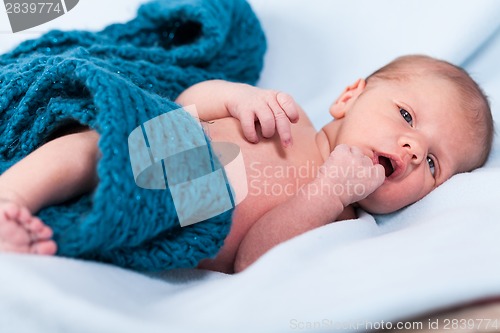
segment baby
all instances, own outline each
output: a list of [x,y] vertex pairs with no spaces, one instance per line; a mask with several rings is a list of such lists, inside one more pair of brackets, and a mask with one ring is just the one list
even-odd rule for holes
[[[425,56],[405,56],[395,60],[364,79],[359,79],[344,90],[328,110],[334,119],[317,132],[303,111],[288,94],[242,84],[219,81],[206,81],[188,88],[175,100],[182,105],[195,105],[206,132],[212,141],[232,142],[240,146],[245,165],[247,196],[234,210],[231,231],[215,259],[206,259],[199,264],[201,268],[231,273],[241,271],[274,246],[297,235],[332,222],[356,217],[356,207],[378,214],[390,213],[417,201],[455,174],[470,171],[483,165],[488,157],[493,137],[493,123],[488,101],[479,87],[464,70],[446,62]],[[0,251],[51,255],[57,252],[51,229],[33,214],[44,207],[65,201],[94,189],[98,181],[95,167],[100,155],[97,145],[100,136],[94,130],[84,129],[62,135],[40,147],[0,176]],[[228,172],[229,182],[235,186],[238,175]],[[35,177],[24,177],[34,171],[38,173]]]

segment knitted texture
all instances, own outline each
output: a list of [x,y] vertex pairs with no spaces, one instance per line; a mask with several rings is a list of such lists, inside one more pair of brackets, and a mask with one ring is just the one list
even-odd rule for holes
[[66,203],[45,208],[37,214],[54,230],[54,239],[58,245],[58,255],[105,261],[134,269],[151,271],[194,266],[202,259],[215,256],[229,231],[232,211],[228,211],[205,221],[181,228],[168,190],[145,190],[135,184],[130,163],[127,141],[128,135],[144,122],[168,111],[180,108],[172,101],[186,88],[198,82],[209,79],[223,79],[254,84],[258,79],[263,63],[265,40],[260,24],[248,4],[242,0],[164,0],[145,4],[139,10],[136,18],[125,24],[114,24],[99,32],[71,31],[51,31],[38,39],[24,42],[10,52],[0,56],[0,173],[48,140],[55,131],[69,124],[77,122],[95,129],[100,135],[99,147],[102,154],[97,166],[99,183],[95,191]]

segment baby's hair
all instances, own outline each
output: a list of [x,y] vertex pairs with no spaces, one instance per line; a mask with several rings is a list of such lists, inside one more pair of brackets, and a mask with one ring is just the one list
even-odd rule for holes
[[397,58],[388,64],[368,76],[366,80],[367,84],[378,79],[383,80],[403,80],[410,79],[412,76],[427,75],[431,74],[445,79],[452,83],[458,91],[461,98],[461,105],[469,120],[470,128],[476,135],[479,147],[483,147],[477,161],[472,165],[470,170],[463,170],[468,172],[484,165],[490,153],[492,146],[494,134],[494,124],[488,99],[481,88],[471,77],[465,70],[446,61],[437,59],[423,55],[409,55]]

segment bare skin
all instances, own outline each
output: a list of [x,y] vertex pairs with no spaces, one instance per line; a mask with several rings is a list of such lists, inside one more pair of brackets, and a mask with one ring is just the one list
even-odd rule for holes
[[[190,88],[180,95],[177,101],[183,105],[195,104],[201,119],[210,121],[204,124],[211,141],[233,142],[240,147],[243,155],[248,186],[248,195],[234,210],[231,230],[216,258],[203,260],[198,267],[228,273],[242,271],[271,248],[293,237],[336,220],[355,218],[355,212],[351,204],[365,197],[383,182],[383,173],[381,165],[376,165],[356,147],[341,146],[333,154],[328,146],[328,137],[321,131],[316,130],[305,113],[289,95],[239,84],[216,81],[201,83]],[[353,166],[368,170],[377,169],[378,171],[367,172],[371,177],[332,179],[327,172],[321,173],[320,168],[348,168]],[[360,195],[337,195],[327,189],[348,182],[353,184],[362,183],[367,189]],[[231,179],[241,176],[228,174],[230,183],[235,184]]]
[[[476,151],[467,136],[461,138],[451,135],[442,137],[440,133],[464,133],[465,120],[462,116],[449,117],[450,110],[459,109],[457,94],[450,83],[434,78],[419,78],[400,84],[379,82],[368,87],[362,79],[347,87],[330,109],[335,119],[318,132],[298,105],[286,94],[245,85],[221,81],[208,81],[192,86],[180,95],[177,102],[183,105],[195,104],[200,118],[206,121],[205,128],[212,141],[233,142],[241,148],[246,169],[227,174],[230,180],[247,176],[248,196],[235,208],[230,232],[216,258],[203,261],[199,267],[229,273],[242,271],[274,246],[303,233],[334,221],[355,217],[353,203],[373,212],[387,213],[401,208],[418,200],[454,174],[467,169],[467,163]],[[8,205],[0,205],[0,214],[7,217],[0,221],[0,251],[16,251],[11,237],[23,237],[23,251],[34,253],[43,249],[42,242],[50,242],[48,234],[33,231],[43,229],[32,215],[42,207],[63,201],[92,190],[97,183],[95,168],[99,155],[97,146],[98,134],[93,130],[59,137],[41,147],[0,176],[0,197],[24,209],[22,214],[15,215],[7,211]],[[26,180],[35,169],[43,173],[33,179]],[[53,247],[43,253],[53,254]]]
[[[326,144],[326,138],[321,135],[317,138],[317,132],[305,114],[288,95],[284,95],[248,86],[229,84],[236,92],[241,91],[245,96],[237,96],[237,99],[256,100],[256,96],[262,97],[252,110],[261,109],[262,105],[274,101],[274,107],[280,107],[279,98],[291,115],[296,125],[292,126],[288,117],[281,119],[286,122],[284,126],[272,124],[275,131],[263,123],[259,129],[252,118],[240,120],[249,115],[250,109],[240,109],[242,114],[236,119],[223,104],[214,103],[213,95],[198,92],[208,90],[203,84],[190,90],[181,96],[178,102],[188,104],[196,104],[201,117],[206,120],[207,132],[213,141],[234,142],[241,148],[245,163],[249,190],[248,196],[235,209],[231,231],[217,257],[203,261],[199,267],[229,273],[236,271],[242,270],[273,246],[294,236],[330,222],[338,218],[355,218],[354,211],[350,206],[344,209],[344,203],[320,199],[320,194],[296,196],[298,189],[315,179],[320,165],[324,164],[324,157],[318,146]],[[44,230],[38,238],[30,236],[30,228],[10,217],[0,222],[0,231],[4,236],[0,242],[0,251],[39,253],[48,255],[56,253],[56,244],[50,240],[51,233],[49,228],[33,215],[41,208],[64,201],[93,189],[97,183],[95,169],[99,154],[97,143],[99,136],[95,131],[90,130],[62,136],[42,146],[3,174],[0,178],[0,196],[10,205],[16,205],[32,220]],[[292,170],[290,174],[270,177],[267,173],[282,169]],[[13,247],[14,239],[20,235],[26,240],[21,247]],[[307,209],[301,212],[286,207],[302,207],[303,200],[308,200]],[[26,178],[34,169],[44,173],[33,179]],[[269,189],[279,187],[288,189],[281,193],[265,192]],[[227,91],[227,82],[217,82],[224,87],[214,87],[219,91]],[[368,167],[372,167],[371,161],[358,152],[358,158],[364,159]],[[267,236],[280,235],[266,238],[260,235],[262,226],[266,226]],[[293,170],[306,169],[300,177],[294,177]],[[40,239],[48,244],[42,247],[34,239]],[[212,106],[207,108],[204,98],[209,98]],[[247,120],[253,127],[242,127]],[[275,207],[282,205],[282,209],[271,212]],[[289,213],[290,218],[282,219],[275,216],[285,217]],[[255,223],[261,226],[252,231]],[[222,95],[219,101],[225,101],[226,97]],[[350,150],[342,153],[350,156]],[[4,210],[6,206],[0,206],[0,212]],[[240,248],[246,236],[250,236]],[[293,219],[302,219],[295,224]],[[315,204],[324,207],[316,209]],[[259,186],[263,192],[257,193]],[[289,225],[281,225],[286,220]],[[345,206],[349,206],[350,198]]]
[[0,176],[0,252],[10,252],[52,255],[57,252],[57,244],[52,239],[52,230],[33,214],[42,208],[50,205],[60,203],[89,191],[93,189],[97,183],[95,168],[99,154],[97,147],[98,134],[94,131],[86,130],[57,138],[43,145]]
[[51,255],[56,252],[56,243],[51,239],[52,235],[52,230],[48,227],[38,218],[33,216],[25,206],[19,204],[14,200],[7,200],[1,199],[0,204],[0,251],[21,253],[42,254]]

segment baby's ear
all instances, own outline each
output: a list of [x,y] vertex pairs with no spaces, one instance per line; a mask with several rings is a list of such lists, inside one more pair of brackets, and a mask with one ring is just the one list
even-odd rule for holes
[[339,119],[343,117],[352,104],[361,93],[362,93],[366,86],[366,81],[360,78],[354,83],[346,87],[345,89],[335,102],[331,105],[330,109],[330,113],[334,118]]

